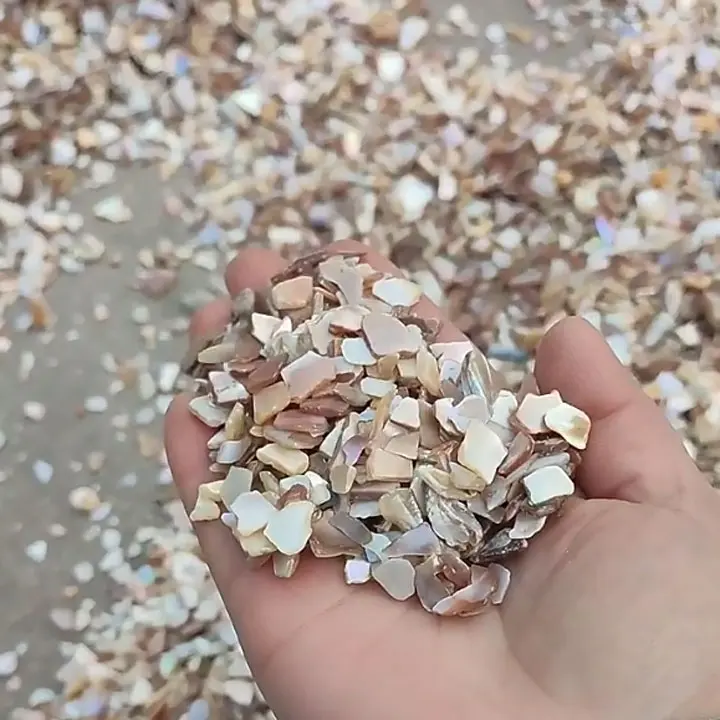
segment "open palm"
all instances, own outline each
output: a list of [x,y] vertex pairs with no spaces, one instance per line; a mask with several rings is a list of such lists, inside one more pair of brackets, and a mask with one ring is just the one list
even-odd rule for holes
[[[229,532],[217,522],[196,526],[203,551],[235,625],[254,674],[272,708],[281,719],[334,720],[456,718],[649,719],[701,720],[720,713],[720,559],[720,497],[702,478],[674,432],[590,325],[572,318],[555,326],[539,347],[536,378],[543,393],[554,389],[593,418],[593,431],[577,482],[588,499],[573,498],[514,564],[511,588],[501,608],[475,618],[449,619],[432,616],[413,603],[392,603],[379,589],[346,587],[336,561],[306,558],[290,581],[246,567],[240,550]],[[207,479],[206,442],[210,432],[189,414],[186,398],[179,397],[167,413],[166,442],[173,475],[186,506],[193,507],[198,485]],[[267,250],[245,250],[229,267],[226,280],[231,295],[245,287],[260,288],[282,267],[282,260]],[[230,303],[221,299],[203,309],[193,320],[191,332],[203,336],[221,331],[229,317]],[[383,271],[398,272],[387,260],[369,253],[365,259]],[[428,315],[438,311],[423,300]]]

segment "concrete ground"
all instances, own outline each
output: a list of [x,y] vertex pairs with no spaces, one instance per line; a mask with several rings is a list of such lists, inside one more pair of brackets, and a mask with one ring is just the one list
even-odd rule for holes
[[[29,648],[20,661],[21,688],[13,680],[8,692],[0,692],[0,717],[8,717],[11,709],[26,703],[29,692],[38,687],[55,687],[54,673],[58,663],[58,644],[65,636],[49,619],[50,610],[63,604],[67,586],[73,586],[72,567],[80,561],[96,562],[103,552],[98,541],[87,536],[94,521],[70,507],[69,492],[80,485],[98,485],[101,501],[109,503],[126,541],[138,526],[158,519],[157,503],[171,497],[172,487],[158,483],[159,463],[141,455],[133,422],[127,431],[114,427],[120,414],[132,415],[153,404],[126,390],[113,398],[107,393],[111,377],[101,364],[106,352],[123,361],[148,352],[152,369],[164,361],[177,360],[184,350],[184,337],[168,331],[182,314],[179,298],[188,291],[209,287],[211,274],[188,263],[181,270],[179,287],[160,301],[149,300],[132,288],[137,251],[153,246],[158,238],[166,237],[178,244],[190,236],[180,222],[172,223],[162,211],[161,189],[152,168],[121,171],[114,187],[78,195],[73,203],[86,217],[87,229],[105,242],[110,252],[123,257],[117,268],[101,262],[78,275],[61,275],[47,296],[60,319],[50,334],[10,333],[11,347],[2,355],[0,379],[0,425],[8,440],[0,455],[0,594],[3,610],[0,620],[0,654],[26,642]],[[482,27],[493,22],[530,26],[532,16],[523,0],[508,0],[502,3],[472,3],[469,16]],[[136,216],[130,224],[111,225],[92,218],[92,204],[111,193],[121,194]],[[564,65],[583,41],[576,38],[572,45],[539,54],[520,45],[513,50],[519,63],[534,57],[546,63]],[[160,335],[156,348],[148,351],[137,322],[138,306],[148,306],[150,321]],[[77,417],[86,397],[95,395],[109,397],[108,411]],[[114,599],[111,583],[97,578],[88,587],[101,606]],[[48,413],[39,423],[25,418],[23,406],[30,400],[45,404]],[[39,540],[48,542],[45,562],[35,562],[26,555],[26,547]],[[140,429],[146,444],[161,437],[160,413],[151,424]],[[53,467],[53,477],[46,485],[38,480],[32,466],[42,460]],[[104,453],[102,467],[93,473],[88,468],[90,453]],[[109,310],[107,319],[95,319],[103,314],[102,305]],[[446,4],[434,0],[436,12]],[[484,38],[475,42],[488,49]],[[97,454],[89,463],[100,463]]]

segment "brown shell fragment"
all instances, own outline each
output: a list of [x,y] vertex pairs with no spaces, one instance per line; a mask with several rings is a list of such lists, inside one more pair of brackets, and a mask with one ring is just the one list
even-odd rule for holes
[[380,500],[386,494],[394,491],[400,488],[400,483],[391,481],[375,481],[357,484],[350,493],[352,500]]
[[419,401],[420,423],[420,444],[422,448],[432,449],[440,445],[443,441],[441,430],[434,413],[433,406],[422,400]]
[[278,429],[273,426],[266,425],[261,428],[263,438],[285,448],[299,450],[311,450],[317,448],[322,441],[322,437],[304,433],[282,430]]
[[441,581],[438,576],[439,572],[439,564],[436,556],[432,556],[427,559],[415,567],[415,571],[416,593],[424,609],[429,612],[433,612],[433,608],[442,601],[450,597],[453,591],[450,583]]
[[333,389],[334,394],[354,407],[364,407],[370,402],[371,398],[364,394],[359,388],[343,383],[338,383]]
[[[283,491],[278,498],[275,504],[278,510],[292,503],[302,501],[306,501],[310,499],[310,492],[307,486],[296,484]],[[279,486],[282,490],[282,485]]]
[[308,305],[312,301],[313,285],[313,281],[312,277],[306,275],[302,275],[279,283],[273,286],[271,292],[272,300],[274,307],[278,310],[285,311],[301,309]]
[[518,433],[509,444],[508,453],[497,471],[503,475],[508,475],[529,461],[533,454],[534,448],[533,438],[525,433]]
[[424,609],[439,616],[467,616],[485,612],[502,601],[510,585],[510,573],[498,561],[526,548],[575,488],[571,478],[587,441],[589,422],[582,412],[565,403],[556,391],[542,397],[530,382],[522,399],[506,389],[488,360],[469,341],[433,342],[440,323],[415,314],[422,290],[408,279],[391,276],[353,258],[324,250],[302,259],[274,279],[267,293],[244,293],[225,332],[199,346],[200,362],[193,358],[190,367],[197,377],[190,412],[213,431],[207,442],[209,470],[217,480],[202,486],[190,517],[195,522],[219,520],[230,529],[254,565],[270,564],[278,577],[291,578],[306,547],[317,558],[345,557],[344,578],[348,585],[375,584],[396,600],[408,601],[415,593]]
[[254,421],[258,424],[264,423],[283,410],[289,405],[291,401],[290,392],[287,385],[281,381],[257,391],[253,396],[253,415]]
[[432,607],[432,612],[437,615],[466,617],[480,614],[486,611],[491,599],[499,584],[497,577],[486,568],[482,566],[474,565],[471,569],[471,580],[469,584],[446,598],[440,600]]
[[419,328],[426,343],[433,343],[442,328],[442,323],[439,319],[432,317],[426,317],[419,315],[412,309],[397,306],[393,308],[393,315],[407,325],[414,325]]
[[440,374],[437,362],[430,351],[421,347],[416,357],[417,378],[432,397],[440,397],[442,394]]
[[439,575],[448,581],[455,588],[463,587],[471,582],[471,570],[469,565],[462,560],[458,551],[450,548],[443,548],[441,552],[437,555],[438,561],[438,571]]
[[278,413],[273,420],[273,426],[280,430],[303,433],[313,436],[324,436],[328,430],[329,426],[327,419],[320,415],[313,415],[294,410],[286,410]]
[[312,275],[315,271],[320,263],[331,257],[340,257],[348,259],[362,257],[364,253],[357,250],[344,250],[340,249],[330,250],[325,248],[309,253],[297,259],[288,267],[274,276],[271,281],[272,285],[277,284],[285,280],[304,274]]
[[412,460],[417,459],[419,450],[420,434],[416,432],[414,433],[401,434],[389,439],[385,445],[384,449],[388,452]]
[[312,553],[317,557],[324,558],[344,556],[359,556],[363,553],[361,544],[350,539],[347,534],[332,525],[328,520],[333,514],[327,510],[318,521],[314,522],[312,534],[309,542]]
[[487,486],[487,481],[458,463],[450,462],[450,482],[456,488],[471,492],[482,492]]
[[244,384],[249,393],[255,394],[277,382],[280,378],[280,372],[283,365],[283,360],[279,358],[277,359],[267,360],[251,372],[244,380]]
[[309,398],[302,401],[299,405],[299,409],[304,412],[314,415],[318,415],[330,419],[342,417],[349,411],[350,406],[348,402],[341,397],[323,396],[324,397]]
[[287,365],[281,370],[280,374],[289,389],[293,402],[299,402],[311,395],[319,386],[334,380],[336,373],[335,364],[331,358],[323,357],[311,350]]
[[247,376],[264,365],[266,361],[261,358],[257,358],[249,361],[242,361],[235,359],[224,363],[224,368],[234,376],[239,378],[247,383]]

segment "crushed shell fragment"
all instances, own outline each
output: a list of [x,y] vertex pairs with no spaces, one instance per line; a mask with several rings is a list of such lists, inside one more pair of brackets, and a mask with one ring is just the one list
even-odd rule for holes
[[238,533],[243,536],[249,536],[265,528],[273,515],[279,511],[258,491],[249,491],[238,496],[228,508],[237,518],[236,527]]
[[574,448],[581,450],[586,449],[590,428],[590,418],[581,410],[563,402],[553,407],[544,414],[544,422],[548,429],[555,432],[568,442]]
[[279,277],[269,292],[273,315],[261,311],[254,294],[243,300],[232,325],[201,352],[198,361],[189,363],[200,389],[189,405],[194,416],[216,431],[207,444],[211,469],[220,478],[200,486],[192,521],[219,520],[230,529],[245,553],[259,564],[268,563],[278,577],[292,578],[307,547],[317,558],[345,557],[344,578],[348,585],[372,583],[400,602],[417,595],[422,608],[437,615],[466,617],[488,611],[502,602],[510,585],[510,572],[500,563],[504,557],[523,550],[575,488],[570,474],[588,440],[591,424],[586,414],[563,401],[559,394],[526,393],[521,399],[498,386],[488,361],[467,341],[428,344],[424,321],[411,315],[423,292],[410,281],[378,273],[354,256],[319,254],[300,261]]

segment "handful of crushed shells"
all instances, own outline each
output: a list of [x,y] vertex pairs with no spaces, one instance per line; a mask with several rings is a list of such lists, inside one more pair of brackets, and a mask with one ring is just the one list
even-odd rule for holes
[[396,600],[406,600],[416,594],[425,610],[441,616],[471,616],[503,601],[511,573],[497,562],[523,550],[575,488],[572,477],[588,438],[591,422],[584,412],[564,402],[557,391],[543,395],[525,391],[519,396],[502,389],[487,359],[469,342],[436,342],[441,323],[414,313],[422,291],[412,282],[377,271],[358,255],[321,251],[300,260],[274,279],[267,297],[246,291],[235,302],[233,318],[225,333],[189,357],[185,369],[196,378],[197,393],[190,403],[191,413],[217,432],[208,441],[211,469],[218,479],[200,486],[192,521],[220,520],[232,531],[246,555],[262,564],[270,559],[277,577],[292,577],[307,546],[317,558],[345,557],[345,582],[358,585],[373,580]]

